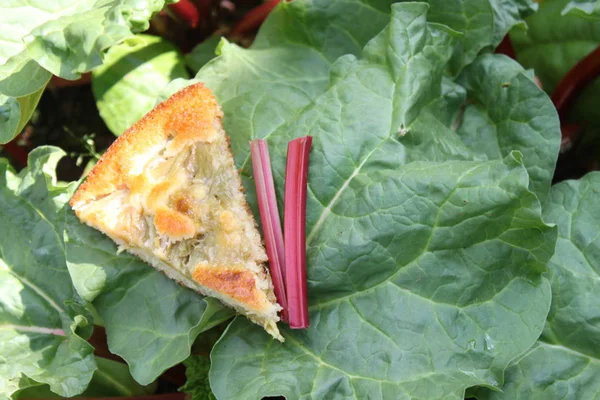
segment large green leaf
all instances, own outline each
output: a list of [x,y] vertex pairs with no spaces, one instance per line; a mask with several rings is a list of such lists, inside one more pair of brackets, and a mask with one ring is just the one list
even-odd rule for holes
[[[114,361],[104,358],[96,357],[97,368],[87,388],[81,395],[83,397],[112,397],[139,396],[150,395],[157,389],[157,383],[146,386],[139,385],[130,375],[127,365],[121,362]],[[59,398],[61,397],[50,391],[47,385],[38,385],[26,389],[18,393],[17,399],[37,399]]]
[[[101,64],[105,53],[109,47],[120,42],[138,32],[148,29],[150,16],[172,0],[3,0],[0,4],[0,84],[0,111],[0,142],[6,142],[16,135],[29,119],[45,86],[52,74],[68,79],[77,79],[80,75]],[[19,98],[20,111],[15,110],[15,98]]]
[[80,223],[72,211],[67,215],[66,244],[68,268],[77,291],[85,301],[91,302],[103,321],[106,329],[109,349],[126,360],[130,367],[132,376],[141,384],[148,384],[157,378],[163,371],[187,358],[190,354],[190,347],[199,333],[231,317],[234,312],[225,308],[216,300],[203,297],[179,285],[130,254],[117,254],[117,246],[100,232]]
[[128,128],[145,114],[153,108],[156,98],[160,92],[173,78],[189,78],[182,56],[174,45],[160,37],[140,34],[125,42],[112,47],[107,53],[103,65],[95,69],[92,74],[92,88],[100,114],[110,130],[116,135],[120,135]]
[[[539,11],[527,19],[528,30],[515,29],[510,33],[515,49],[518,61],[526,68],[533,68],[537,77],[541,80],[543,87],[548,93],[552,93],[565,74],[578,62],[600,45],[600,24],[596,21],[583,18],[576,14],[570,13],[566,15],[562,15],[563,8],[569,4],[569,0],[544,0],[540,5]],[[591,122],[597,125],[600,124],[600,113],[596,103],[597,96],[600,91],[600,80],[596,80],[586,87],[582,92],[572,108],[571,117],[578,122]]]
[[[297,0],[291,3],[282,5],[274,11],[263,27],[253,46],[256,49],[267,49],[285,44],[307,44],[322,54],[324,58],[333,61],[345,54],[360,54],[365,43],[373,37],[388,23],[391,4],[399,1],[391,0],[361,0],[341,1],[321,0],[319,1]],[[462,34],[457,43],[457,50],[451,64],[454,74],[472,61],[480,51],[497,46],[508,31],[537,9],[537,3],[532,0],[427,0],[431,7],[429,15],[430,21],[444,24]]]
[[64,222],[64,207],[72,192],[73,186],[57,186],[54,170],[59,159],[65,154],[61,151],[53,148],[38,148],[32,152],[29,158],[29,167],[17,175],[9,168],[6,160],[0,160],[0,263],[0,397],[7,396],[36,382],[47,383],[52,391],[63,396],[71,396],[81,393],[86,387],[96,368],[92,347],[83,339],[90,334],[91,322],[72,286],[66,266],[62,233]]
[[570,14],[592,19],[596,20],[600,19],[600,0],[570,0],[566,5],[562,11],[562,15]]
[[530,187],[543,201],[549,190],[558,154],[560,143],[559,121],[554,106],[527,75],[520,65],[507,57],[495,55],[487,55],[479,58],[465,70],[459,79],[467,90],[471,103],[466,106],[458,132],[469,148],[485,159],[496,159],[505,157],[513,150],[520,150],[524,156],[524,162],[531,179]]
[[[309,293],[311,328],[305,331],[284,330],[285,345],[276,343],[244,320],[235,321],[212,352],[211,384],[218,399],[237,399],[244,393],[251,398],[280,394],[293,398],[327,399],[332,398],[391,398],[462,399],[466,387],[481,384],[500,385],[504,367],[531,344],[539,335],[549,304],[549,287],[545,280],[535,279],[535,268],[542,268],[552,249],[553,235],[540,220],[535,198],[527,189],[526,172],[515,159],[502,162],[410,163],[400,172],[363,167],[356,179],[369,182],[368,186],[360,188],[358,182],[351,182],[321,229],[321,239],[313,239],[309,249]],[[497,213],[518,222],[497,225],[489,216]],[[463,221],[453,210],[462,207],[469,218]],[[484,205],[474,200],[481,198],[490,199]]]
[[[272,395],[311,399],[350,398],[462,398],[465,388],[481,384],[500,386],[505,365],[529,348],[540,334],[550,301],[549,284],[540,275],[553,252],[556,233],[542,222],[537,197],[528,189],[529,181],[519,153],[511,153],[502,161],[445,161],[478,158],[456,135],[430,113],[419,112],[437,101],[442,91],[442,73],[453,54],[452,31],[426,21],[427,6],[422,3],[395,4],[389,26],[366,46],[360,59],[345,55],[333,64],[331,78],[297,88],[297,82],[309,79],[298,60],[275,63],[260,50],[242,50],[226,44],[222,57],[209,64],[197,76],[216,90],[226,114],[237,116],[229,126],[238,163],[243,167],[248,153],[242,142],[253,136],[268,136],[276,184],[282,192],[286,142],[291,138],[307,134],[313,135],[307,212],[308,276],[311,329],[300,331],[284,329],[285,344],[276,343],[243,319],[235,320],[212,352],[211,385],[218,399],[255,398]],[[287,90],[289,108],[276,107],[269,101],[274,90]],[[249,89],[256,80],[274,83],[258,92]],[[222,73],[232,77],[229,82],[217,79]],[[258,104],[262,110],[247,108],[248,104]],[[256,117],[244,119],[249,111]]]
[[600,234],[600,215],[598,201],[600,190],[600,173],[594,171],[578,181],[567,181],[553,187],[544,212],[545,220],[558,225],[559,236],[555,254],[551,260],[548,273],[552,288],[552,304],[542,337],[535,347],[525,356],[507,370],[506,383],[500,392],[481,391],[477,393],[479,399],[530,399],[534,400],[567,398],[572,399],[594,399],[600,396],[600,303]]
[[103,56],[109,47],[133,35],[133,32],[146,30],[149,25],[148,21],[154,12],[159,11],[165,4],[165,0],[37,0],[33,1],[9,0],[0,4],[0,23],[3,27],[0,37],[0,93],[11,96],[23,96],[37,91],[48,78],[50,73],[66,79],[74,79],[102,63]]
[[453,74],[458,73],[465,66],[472,62],[481,51],[495,48],[512,27],[519,24],[523,24],[523,18],[534,12],[537,8],[537,3],[531,0],[488,0],[484,1],[460,0],[428,0],[431,6],[430,21],[442,23],[458,31],[463,33],[463,37],[459,42],[456,51],[450,64],[450,68]]

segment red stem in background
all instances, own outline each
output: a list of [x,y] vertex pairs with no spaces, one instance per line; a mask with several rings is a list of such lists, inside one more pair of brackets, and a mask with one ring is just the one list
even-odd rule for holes
[[288,304],[288,320],[290,328],[297,329],[309,327],[307,296],[306,263],[306,202],[309,156],[312,140],[312,136],[305,136],[291,141],[288,146],[285,188],[284,230],[286,281],[286,289]]
[[588,85],[596,78],[600,76],[600,46],[583,59],[578,62],[562,79],[552,94],[551,98],[558,112],[561,123],[562,140],[561,141],[561,153],[570,149],[581,131],[581,127],[576,124],[566,124],[568,113],[583,89]]
[[168,5],[169,10],[179,19],[189,27],[192,28],[196,28],[200,22],[201,16],[199,9],[189,0],[180,0],[176,3]]
[[565,119],[572,104],[573,104],[583,88],[600,75],[600,46],[591,53],[575,65],[562,79],[552,94],[551,98],[559,114],[561,121]]
[[503,39],[496,49],[495,53],[499,54],[503,54],[513,59],[516,59],[515,51],[511,40],[509,35],[507,33]]
[[10,142],[4,145],[3,146],[3,151],[12,157],[15,162],[18,163],[18,167],[26,167],[27,163],[28,155],[28,151],[24,147],[17,145],[17,139],[15,138]]
[[257,30],[264,21],[268,15],[280,2],[280,0],[272,0],[262,4],[248,12],[232,29],[230,33],[230,37],[238,37],[250,32]]
[[285,260],[284,243],[276,197],[267,142],[261,139],[255,139],[250,144],[254,176],[259,209],[271,274],[273,281],[275,294],[278,302],[282,308],[281,313],[281,319],[287,322],[287,311],[288,307],[285,288],[285,269],[284,264]]
[[56,88],[58,89],[66,87],[82,86],[87,85],[91,83],[91,74],[90,72],[82,74],[81,78],[74,80],[69,80],[61,78],[57,76],[52,76],[51,80],[49,84],[49,88]]

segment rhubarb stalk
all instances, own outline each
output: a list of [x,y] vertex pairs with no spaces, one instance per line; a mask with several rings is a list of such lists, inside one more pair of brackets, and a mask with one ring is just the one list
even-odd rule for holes
[[288,304],[288,321],[290,328],[297,329],[309,327],[307,296],[306,265],[306,202],[309,156],[312,139],[311,135],[292,140],[288,145],[285,188],[284,231],[285,265],[285,274],[286,292]]
[[287,321],[287,311],[288,307],[287,303],[285,287],[284,250],[284,244],[273,179],[267,142],[261,139],[255,139],[250,144],[252,162],[259,209],[269,264],[274,287],[275,294],[278,302],[282,308],[281,317],[282,321]]

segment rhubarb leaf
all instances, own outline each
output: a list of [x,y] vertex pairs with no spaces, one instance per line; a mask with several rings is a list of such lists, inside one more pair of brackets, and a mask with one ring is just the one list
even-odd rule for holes
[[[285,44],[307,44],[321,53],[326,59],[333,61],[345,54],[360,54],[364,45],[389,23],[390,5],[397,1],[383,0],[374,1],[360,0],[325,2],[313,2],[302,0],[281,5],[273,12],[262,28],[253,46],[254,49],[267,49]],[[451,65],[453,72],[457,73],[483,50],[497,46],[508,31],[537,9],[537,3],[532,0],[429,0],[429,21],[441,23],[461,33]]]
[[523,19],[537,10],[537,3],[531,0],[491,0],[483,1],[461,0],[429,0],[428,2],[431,6],[429,17],[429,21],[442,23],[463,34],[449,66],[453,75],[459,73],[463,67],[472,62],[478,54],[487,49],[488,50],[496,47],[513,26],[523,23]]
[[543,334],[534,348],[507,370],[506,381],[501,393],[483,390],[477,392],[477,398],[498,400],[519,398],[536,400],[565,398],[582,399],[598,398],[600,394],[600,382],[597,378],[600,372],[600,281],[598,277],[600,273],[600,214],[598,210],[598,196],[600,192],[600,173],[594,171],[578,181],[565,181],[553,187],[544,210],[544,217],[547,222],[557,224],[559,235],[555,254],[549,263],[547,275],[551,282],[552,292],[552,303]]
[[600,42],[600,26],[596,23],[571,15],[561,16],[561,10],[570,2],[566,0],[545,0],[540,4],[539,11],[527,19],[527,30],[516,29],[511,32],[511,38],[516,51],[517,59],[524,67],[534,69],[537,76],[541,81],[545,91],[552,92],[562,78],[577,62],[596,48]]
[[520,65],[507,57],[496,55],[485,55],[479,58],[464,71],[459,80],[467,90],[470,103],[466,106],[458,132],[469,148],[485,159],[496,159],[505,157],[513,150],[520,150],[524,157],[524,163],[531,178],[530,187],[543,201],[549,190],[560,144],[560,136],[558,116],[553,105],[526,73]]
[[[261,50],[244,50],[225,44],[221,57],[208,64],[196,77],[214,87],[226,114],[237,116],[229,125],[238,163],[246,176],[247,137],[267,134],[277,189],[283,191],[286,143],[292,138],[313,135],[307,213],[308,281],[310,328],[305,330],[283,329],[285,344],[274,343],[263,331],[239,317],[233,322],[212,351],[211,386],[218,399],[283,395],[293,399],[360,398],[393,398],[462,399],[466,388],[477,385],[500,386],[505,366],[532,346],[541,332],[550,302],[549,282],[540,276],[553,252],[557,232],[543,223],[538,199],[529,189],[529,178],[520,152],[486,162],[431,112],[442,94],[442,75],[455,51],[456,33],[443,26],[427,22],[427,5],[422,3],[394,4],[390,25],[366,45],[360,58],[344,55],[331,66],[331,76],[301,92],[296,85],[308,77],[298,60],[277,65]],[[289,107],[266,107],[277,89],[300,94],[288,101]],[[258,92],[249,89],[259,80],[270,86]],[[250,104],[270,110],[269,119]],[[236,77],[235,81],[217,80],[219,74]],[[251,199],[253,185],[246,185]]]
[[110,130],[117,136],[121,134],[153,108],[156,97],[160,92],[172,79],[189,77],[184,63],[183,57],[175,46],[166,40],[156,36],[144,35],[137,35],[125,42],[114,46],[107,51],[103,65],[95,69],[92,73],[92,88],[100,114]]
[[[34,94],[39,95],[53,74],[66,79],[77,79],[82,74],[101,64],[105,53],[111,47],[138,32],[148,29],[151,16],[172,0],[41,0],[37,1],[10,0],[0,2],[0,91],[0,95],[12,98],[22,98]],[[9,120],[1,125],[0,141],[5,142],[17,134],[30,117],[39,97],[29,109],[21,103],[21,112],[2,113],[4,118],[8,114]],[[0,100],[0,107],[7,102],[3,96]],[[7,126],[11,130],[3,130]]]
[[12,96],[21,96],[37,91],[47,80],[50,73],[66,79],[76,79],[82,74],[101,64],[104,55],[109,47],[118,43],[138,32],[148,29],[150,17],[164,6],[165,0],[121,0],[108,2],[104,0],[79,0],[32,2],[14,1],[3,2],[0,8],[0,23],[4,28],[0,35],[0,92]]
[[91,332],[91,318],[81,306],[81,300],[74,290],[66,267],[62,229],[64,222],[64,208],[73,191],[73,185],[65,186],[56,184],[55,167],[64,152],[55,148],[42,147],[31,152],[28,163],[29,167],[15,175],[5,159],[0,160],[0,232],[0,298],[0,396],[10,396],[15,392],[29,386],[47,383],[52,391],[62,396],[73,396],[83,392],[96,369],[92,346],[84,340]]
[[[156,382],[148,386],[141,386],[131,377],[127,365],[121,362],[114,361],[104,358],[96,357],[97,368],[87,388],[81,395],[83,397],[123,397],[151,395],[156,390],[157,386]],[[48,385],[37,385],[18,392],[17,399],[41,399],[58,398],[60,397],[50,391]]]
[[[534,69],[536,75],[540,80],[545,91],[551,94],[562,79],[571,68],[600,45],[600,24],[596,21],[584,18],[579,15],[571,13],[562,16],[562,9],[569,4],[569,0],[545,0],[540,4],[539,11],[527,19],[528,30],[514,29],[511,33],[511,37],[519,63],[525,67]],[[600,79],[596,79],[584,88],[574,103],[571,107],[570,118],[579,123],[586,122],[600,125],[600,113],[596,103],[597,95],[600,91]]]
[[[311,328],[300,331],[284,330],[285,344],[273,343],[264,333],[242,319],[236,319],[212,351],[211,385],[218,399],[236,399],[244,393],[257,398],[270,395],[283,395],[289,398],[365,398],[369,393],[381,398],[463,399],[465,388],[476,385],[500,385],[505,366],[530,346],[540,333],[550,300],[549,284],[534,271],[542,269],[552,250],[553,231],[542,223],[535,197],[527,189],[527,175],[517,159],[508,159],[505,164],[499,161],[482,162],[410,163],[399,172],[367,165],[348,187],[309,247],[309,307]],[[496,214],[513,221],[499,224],[489,217]],[[462,220],[456,208],[463,208],[468,219]],[[476,201],[482,198],[488,199],[485,205]],[[370,183],[365,187],[358,183],[362,180]]]
[[562,11],[562,14],[565,15],[569,14],[596,20],[600,19],[600,0],[570,0],[566,5]]

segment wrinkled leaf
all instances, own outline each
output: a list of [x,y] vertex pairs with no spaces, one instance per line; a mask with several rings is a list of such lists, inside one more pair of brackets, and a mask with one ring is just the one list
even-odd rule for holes
[[[307,43],[331,62],[345,54],[360,54],[365,43],[378,33],[389,21],[390,5],[397,1],[389,0],[369,1],[365,0],[314,2],[303,0],[291,2],[277,7],[263,26],[253,46],[256,49],[266,49],[284,44],[299,43]],[[522,19],[537,9],[537,3],[532,0],[427,0],[430,5],[429,20],[443,24],[462,34],[457,43],[458,50],[454,55],[451,64],[454,75],[472,61],[481,50],[497,46],[508,31],[515,25],[522,23]]]
[[507,370],[506,381],[501,392],[478,391],[478,399],[527,399],[538,400],[568,398],[577,399],[595,399],[600,395],[600,302],[600,235],[600,214],[598,210],[598,197],[600,193],[600,173],[594,171],[578,181],[565,181],[553,187],[544,212],[545,220],[558,225],[559,236],[555,254],[550,261],[548,274],[551,284],[553,297],[550,311],[540,342],[521,359]]
[[463,72],[460,81],[466,89],[472,104],[466,106],[458,132],[468,147],[485,159],[496,159],[505,157],[513,150],[520,150],[524,156],[524,162],[531,179],[530,187],[542,200],[547,196],[550,186],[560,145],[559,121],[554,107],[547,97],[527,75],[520,65],[505,56],[487,55],[479,58]]
[[37,91],[48,79],[50,73],[66,79],[76,79],[82,74],[101,64],[104,53],[109,47],[122,41],[136,32],[148,30],[150,17],[164,6],[165,0],[121,0],[111,1],[103,0],[29,1],[11,0],[0,5],[0,23],[3,27],[0,37],[0,93],[11,96],[23,96]]
[[463,0],[429,0],[430,7],[429,20],[433,22],[438,22],[449,26],[453,29],[463,33],[463,37],[459,42],[450,64],[450,68],[453,75],[459,73],[463,67],[471,63],[480,52],[485,49],[490,50],[498,45],[511,28],[518,24],[522,24],[523,18],[534,12],[537,8],[537,4],[531,0],[487,0],[483,1]]
[[[31,116],[48,81],[52,74],[68,79],[77,79],[82,74],[101,64],[105,53],[109,47],[120,42],[138,32],[148,29],[151,15],[173,0],[8,0],[0,2],[0,83],[0,143],[6,143],[19,133]],[[16,108],[17,99],[21,109]]]
[[174,45],[166,40],[156,36],[144,35],[138,35],[125,42],[112,47],[106,54],[103,65],[95,69],[92,74],[92,88],[100,114],[107,126],[115,135],[119,135],[153,108],[156,97],[160,92],[172,79],[189,77],[185,67],[183,57]]
[[[485,163],[413,163],[403,167],[401,174],[386,170],[375,172],[365,169],[358,178],[373,182],[361,191],[356,184],[349,188],[322,230],[322,240],[316,239],[309,249],[309,296],[311,328],[305,331],[284,330],[285,344],[279,345],[242,319],[236,320],[214,349],[212,355],[211,385],[218,399],[236,399],[246,392],[253,397],[281,394],[291,398],[364,398],[369,394],[375,398],[462,399],[466,387],[480,384],[497,385],[502,382],[502,370],[513,358],[525,350],[539,335],[549,304],[549,287],[545,280],[531,281],[534,266],[525,259],[536,256],[523,248],[514,253],[518,246],[539,248],[539,269],[551,250],[553,238],[536,213],[534,196],[528,191],[525,170],[514,160],[507,160],[509,166],[497,161]],[[493,224],[488,215],[508,208],[516,213],[514,220],[521,220],[519,213],[530,214],[526,223],[508,224],[494,233],[482,234]],[[451,209],[469,203],[475,198],[489,198],[489,205],[477,204],[477,211],[464,209],[471,218],[462,223],[437,217],[452,215]],[[347,210],[350,197],[362,204],[357,211]],[[497,179],[505,183],[492,188],[486,186]],[[521,208],[520,202],[532,202],[533,209]],[[374,206],[368,199],[379,199]]]
[[[549,283],[540,276],[554,249],[556,232],[542,222],[537,197],[528,190],[529,180],[519,153],[511,153],[502,161],[444,161],[478,159],[451,130],[429,113],[419,112],[450,91],[442,92],[442,73],[453,54],[453,31],[426,21],[427,6],[419,2],[394,5],[391,24],[365,47],[360,60],[348,55],[334,62],[330,79],[296,87],[304,78],[302,64],[293,59],[276,65],[262,50],[242,50],[231,45],[223,46],[223,56],[207,65],[197,76],[216,90],[227,115],[236,115],[235,121],[228,123],[238,165],[244,168],[247,151],[241,144],[254,134],[268,137],[277,188],[282,192],[286,142],[292,138],[308,134],[313,136],[307,214],[308,276],[311,329],[298,331],[284,329],[285,344],[274,343],[263,331],[238,317],[212,351],[211,386],[218,399],[283,395],[293,399],[366,398],[462,398],[466,387],[482,384],[500,386],[505,366],[532,345],[541,332],[550,301]],[[288,108],[274,107],[273,91],[286,91]],[[277,76],[272,89],[251,90],[256,81],[268,82],[269,73]],[[236,77],[234,82],[216,79],[223,74]],[[254,118],[244,119],[251,111]]]
[[54,168],[64,152],[55,148],[43,147],[35,150],[30,154],[28,167],[18,175],[11,171],[6,160],[0,160],[0,263],[0,396],[8,396],[21,389],[38,383],[47,383],[52,391],[63,396],[71,396],[81,393],[86,387],[96,368],[92,347],[83,339],[90,335],[91,322],[72,286],[66,266],[62,233],[64,222],[64,207],[72,192],[74,186],[57,186]]

